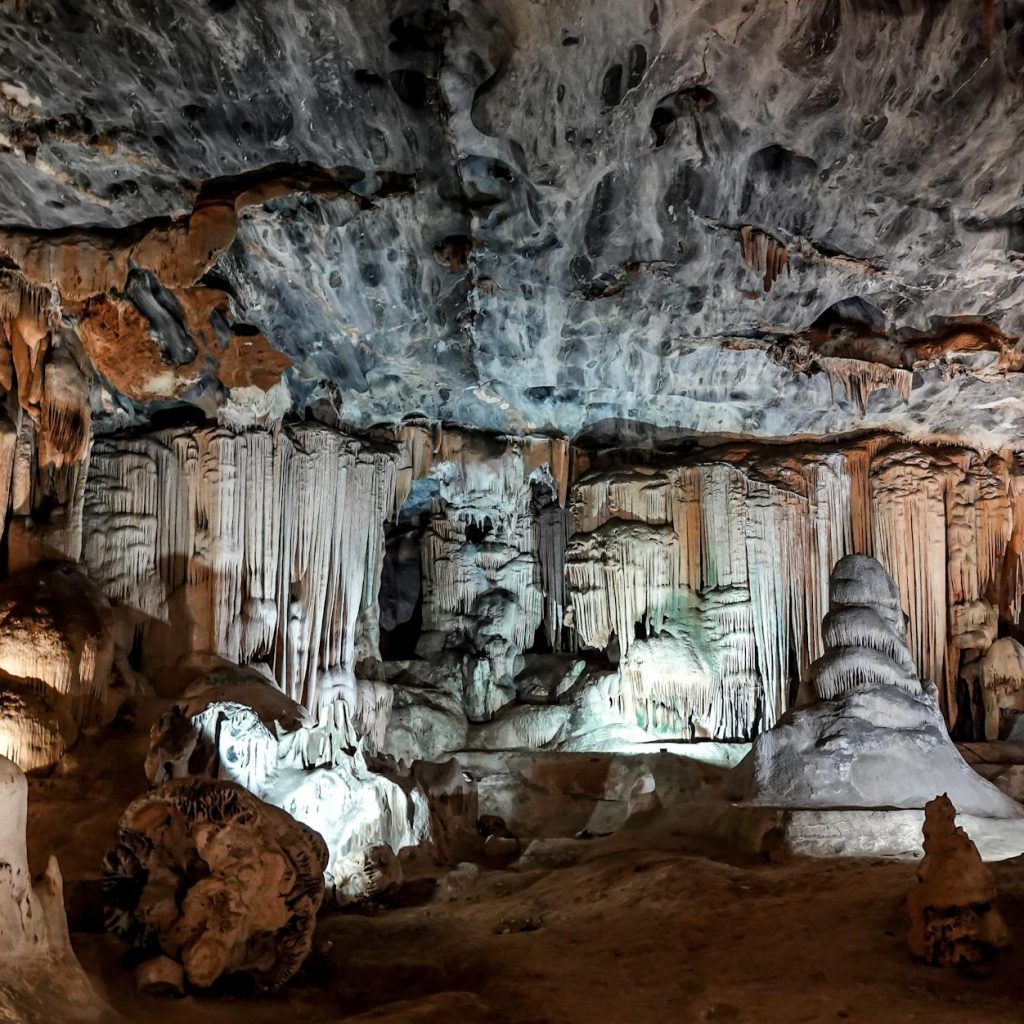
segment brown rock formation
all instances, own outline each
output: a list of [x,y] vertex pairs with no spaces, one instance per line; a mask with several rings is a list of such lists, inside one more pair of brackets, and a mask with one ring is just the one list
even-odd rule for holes
[[121,817],[118,845],[108,854],[104,866],[109,928],[139,947],[180,960],[189,984],[206,988],[224,974],[247,972],[261,987],[275,991],[295,974],[310,951],[316,914],[323,897],[327,849],[317,833],[233,783],[203,779],[172,781],[133,802]]
[[911,955],[933,965],[971,968],[989,963],[1012,941],[1009,931],[995,904],[996,892],[993,878],[966,832],[955,825],[956,808],[944,793],[925,807],[924,840],[925,855],[917,871],[917,884],[908,892],[907,909],[911,924],[908,942]]

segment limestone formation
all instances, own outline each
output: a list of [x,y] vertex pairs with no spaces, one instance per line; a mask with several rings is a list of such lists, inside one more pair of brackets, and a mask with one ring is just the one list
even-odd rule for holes
[[70,564],[41,570],[27,570],[0,583],[0,673],[5,681],[0,686],[0,754],[10,758],[26,770],[52,764],[75,742],[82,727],[100,724],[111,715],[108,699],[114,653],[113,622],[109,603],[87,576]]
[[985,740],[998,740],[1013,730],[1016,721],[1024,711],[1024,649],[1019,642],[1010,637],[1002,637],[990,646],[981,661],[981,682],[985,716]]
[[335,697],[315,719],[254,668],[228,665],[218,659],[202,658],[179,667],[178,674],[197,674],[177,703],[155,723],[145,768],[152,783],[194,776],[230,780],[315,830],[327,845],[326,884],[331,897],[342,902],[371,895],[377,883],[374,866],[385,847],[393,855],[431,842],[432,803],[429,793],[412,777],[379,760],[365,749],[360,728],[360,704],[355,694]]
[[50,858],[44,875],[34,882],[30,874],[26,846],[26,818],[27,788],[25,776],[13,762],[0,755],[0,1019],[6,1024],[49,1024],[58,1019],[75,1024],[112,1024],[123,1019],[96,994],[72,951],[64,908],[61,874],[55,858]]
[[[466,758],[506,765],[509,796],[575,820],[560,839],[667,810],[650,771],[629,772],[613,755],[661,750],[707,766],[741,763],[716,806],[663,829],[658,846],[707,828],[798,848],[787,827],[802,820],[815,848],[872,853],[874,821],[899,855],[915,850],[917,818],[940,787],[961,808],[984,855],[1024,849],[1017,745],[1024,730],[1024,224],[1018,153],[1024,132],[1024,0],[543,0],[146,0],[9,0],[0,7],[0,752],[30,772],[34,793],[69,817],[31,833],[86,860],[111,818],[148,783],[155,789],[130,807],[110,878],[143,993],[203,986],[241,970],[272,988],[294,971],[308,943],[317,885],[337,901],[410,897],[437,862],[480,855],[479,788]],[[493,864],[520,852],[517,839],[495,832],[485,844]],[[953,745],[983,738],[992,745],[975,772]],[[83,866],[73,896],[85,906],[95,880]],[[570,778],[548,802],[543,767]],[[594,804],[577,823],[568,793]],[[690,1016],[745,1016],[695,1005]]]
[[321,680],[338,676],[351,683],[357,659],[357,643],[367,609],[375,604],[383,546],[383,522],[392,513],[395,497],[395,458],[386,452],[321,427],[299,426],[285,433],[258,432],[237,434],[222,429],[176,430],[129,441],[111,441],[95,447],[84,501],[86,532],[83,560],[109,596],[125,606],[144,633],[145,668],[151,672],[174,662],[184,652],[212,652],[235,663],[270,658],[274,675],[286,693],[312,711],[331,699]]
[[907,894],[907,911],[910,921],[908,944],[912,956],[926,963],[946,967],[976,968],[988,964],[1011,943],[1011,934],[996,905],[997,892],[991,871],[986,867],[966,832],[955,824],[956,808],[944,793],[930,801],[925,807],[924,842],[925,855],[917,870],[917,882]]
[[863,556],[848,556],[837,563],[830,580],[830,610],[823,623],[827,653],[813,665],[818,701],[788,712],[773,728],[757,736],[747,757],[734,771],[728,789],[734,798],[768,806],[807,808],[923,808],[939,785],[963,813],[992,818],[1021,818],[1024,809],[967,766],[949,737],[932,686],[920,683],[910,674],[912,663],[903,633],[904,618],[893,582],[877,562]]
[[172,958],[182,964],[189,985],[207,988],[223,975],[241,972],[250,975],[263,989],[276,990],[299,970],[310,950],[316,914],[323,898],[327,848],[319,835],[280,810],[265,803],[235,783],[203,778],[170,781],[132,803],[121,816],[117,844],[105,858],[104,877],[109,929],[140,949]]

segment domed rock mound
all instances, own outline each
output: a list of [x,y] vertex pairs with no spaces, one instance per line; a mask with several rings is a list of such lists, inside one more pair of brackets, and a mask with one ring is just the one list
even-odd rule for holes
[[732,798],[769,806],[829,809],[923,808],[937,793],[946,792],[962,813],[991,818],[1024,817],[1024,809],[972,770],[962,758],[948,735],[933,686],[918,679],[905,636],[905,620],[894,583],[877,560],[854,554],[838,561],[830,577],[830,610],[823,622],[826,653],[811,667],[817,702],[789,712],[770,730],[758,736],[745,760],[735,769],[728,788]]
[[295,974],[310,951],[316,915],[322,901],[328,853],[322,837],[278,808],[266,804],[234,782],[191,778],[169,782],[133,802],[121,817],[118,845],[106,856],[104,875],[109,928],[140,949],[180,961],[190,984],[206,988],[224,974],[247,973],[263,988],[275,991]]

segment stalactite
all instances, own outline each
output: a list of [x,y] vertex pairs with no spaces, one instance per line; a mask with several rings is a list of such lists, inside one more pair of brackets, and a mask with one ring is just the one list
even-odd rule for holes
[[568,608],[568,601],[565,580],[565,558],[569,537],[569,517],[566,509],[551,501],[537,511],[534,523],[534,546],[538,557],[536,582],[544,602],[543,619],[547,643],[553,651],[563,650],[563,626]]
[[[84,559],[109,594],[172,627],[166,656],[205,649],[236,662],[269,656],[284,691],[313,710],[320,706],[316,680],[325,669],[354,670],[356,630],[361,611],[375,602],[383,551],[383,523],[394,507],[394,457],[321,427],[301,426],[279,435],[260,431],[239,434],[212,428],[166,431],[149,438],[98,442],[85,505],[89,528]],[[172,604],[183,609],[188,636],[181,636]]]
[[788,250],[784,244],[769,234],[749,226],[745,226],[740,229],[741,252],[748,266],[763,276],[763,287],[765,292],[770,292],[774,283],[788,265]]
[[84,459],[90,436],[90,423],[91,419],[88,381],[65,346],[52,351],[46,364],[39,439],[39,463],[41,467],[52,466],[58,470],[66,464],[80,462]]
[[[875,555],[895,580],[910,615],[909,644],[923,677],[939,682],[946,680],[946,640],[947,618],[946,577],[947,551],[945,512],[946,482],[944,474],[946,468],[918,450],[900,447],[881,456],[872,471],[873,526]],[[946,688],[945,711],[956,714],[950,707]]]
[[841,383],[846,400],[856,403],[861,413],[866,413],[871,396],[877,391],[890,390],[906,403],[910,400],[913,375],[911,371],[856,359],[818,356],[816,361],[832,382]]
[[9,388],[16,383],[19,405],[38,423],[44,391],[44,371],[50,344],[51,333],[58,327],[60,320],[60,307],[58,295],[54,288],[30,280],[16,270],[0,269],[0,334],[5,335],[10,350],[15,379],[4,382]]
[[531,645],[542,621],[553,650],[562,649],[561,634],[567,608],[562,567],[569,525],[563,507],[568,484],[567,442],[545,438],[490,437],[457,430],[428,431],[420,425],[401,431],[406,454],[399,476],[405,489],[410,479],[427,476],[438,483],[430,520],[421,542],[424,630],[444,636],[443,647],[456,653],[462,662],[465,707],[472,720],[485,721],[513,697],[516,660]]

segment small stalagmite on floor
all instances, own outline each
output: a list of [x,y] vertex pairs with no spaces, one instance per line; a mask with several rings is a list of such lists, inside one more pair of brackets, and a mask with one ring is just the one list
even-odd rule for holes
[[993,877],[967,833],[955,824],[956,808],[944,793],[926,804],[923,830],[925,855],[917,870],[917,882],[908,893],[907,910],[910,921],[908,947],[915,958],[936,966],[975,968],[989,965],[1011,942],[1010,932],[995,904],[997,894]]

